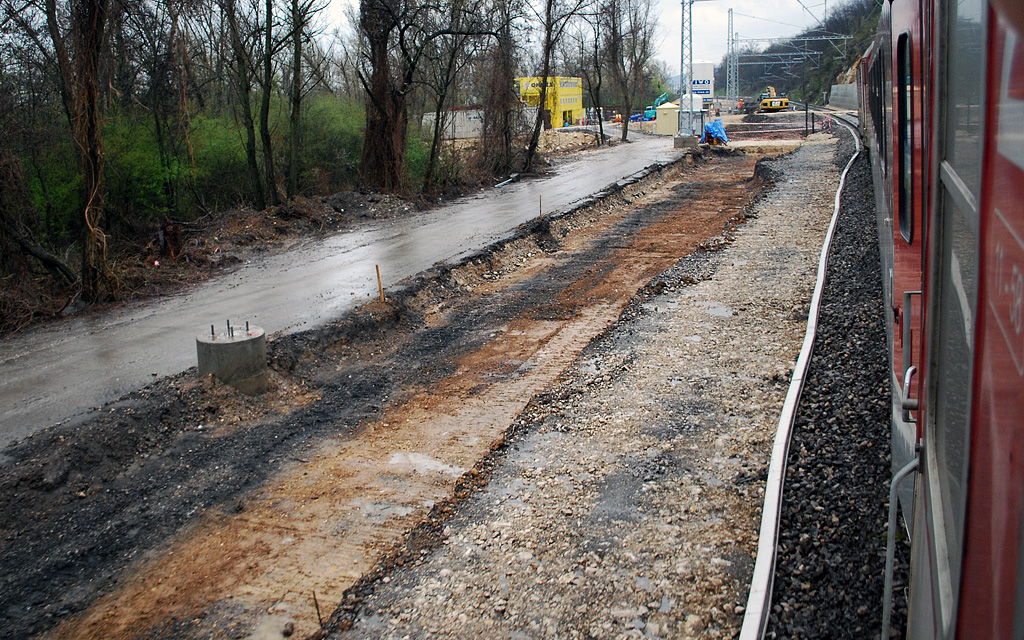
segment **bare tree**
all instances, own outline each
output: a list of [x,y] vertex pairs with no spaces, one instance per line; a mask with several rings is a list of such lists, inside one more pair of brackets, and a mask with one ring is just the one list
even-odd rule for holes
[[448,122],[448,108],[450,92],[460,72],[473,60],[482,40],[478,34],[485,30],[480,17],[483,13],[482,0],[453,0],[458,9],[454,11],[451,25],[453,32],[436,37],[426,49],[423,82],[433,96],[434,125],[429,154],[423,182],[423,191],[429,191],[434,188],[441,139]]
[[[602,5],[601,14],[604,24],[604,47],[613,81],[623,100],[623,112],[627,117],[632,111],[633,103],[642,88],[644,69],[653,54],[654,35],[656,26],[651,0],[608,0]],[[627,141],[629,118],[623,117],[621,140]]]
[[274,36],[273,0],[264,0],[265,20],[263,29],[264,43],[262,61],[261,97],[259,119],[260,132],[264,163],[265,185],[269,204],[275,206],[282,202],[277,187],[277,178],[269,122],[271,99],[274,83],[274,56],[277,45]]
[[[359,81],[358,75],[360,48],[358,35],[344,33],[340,28],[336,28],[330,32],[327,49],[323,53],[326,67],[322,70],[324,84],[329,91],[343,95],[356,96],[362,94],[363,88]],[[358,15],[350,19],[353,24],[358,24]]]
[[45,0],[45,14],[52,47],[52,56],[60,74],[62,99],[79,154],[84,186],[83,237],[81,279],[83,299],[88,302],[99,301],[101,286],[106,277],[106,236],[100,226],[103,213],[103,160],[98,93],[98,77],[108,13],[108,0],[75,0],[64,15],[59,14],[56,0]]
[[368,97],[365,134],[360,169],[361,178],[365,184],[386,191],[398,190],[403,180],[407,119],[405,96],[413,78],[400,67],[396,79],[392,56],[392,35],[400,27],[399,20],[405,13],[402,7],[392,7],[389,0],[360,0],[360,31],[365,42],[365,63],[369,68],[369,77],[361,70],[359,76]]
[[483,63],[485,81],[484,90],[484,107],[482,139],[477,152],[478,164],[493,174],[504,176],[513,171],[513,143],[519,118],[520,101],[513,88],[515,74],[517,46],[516,42],[517,24],[522,17],[523,7],[521,0],[495,0],[492,6],[492,12],[496,22],[491,46],[486,53]]
[[303,75],[304,45],[312,35],[308,30],[311,21],[315,15],[326,7],[325,3],[318,0],[291,0],[291,32],[292,54],[290,76],[289,101],[290,113],[287,196],[293,199],[299,192],[301,128],[302,99],[308,88],[324,81],[320,71],[323,61],[323,56],[318,56],[314,64],[309,65],[311,72],[311,81],[307,82]]
[[234,90],[232,74],[227,71],[233,56],[233,44],[223,2],[210,3],[182,1],[181,14],[184,22],[182,39],[186,53],[183,66],[191,94],[198,103],[200,111],[208,108],[215,111],[227,108]]
[[599,130],[598,145],[603,144],[604,140],[601,93],[604,79],[604,65],[602,45],[602,22],[598,14],[586,13],[579,16],[575,19],[569,33],[563,54],[564,62],[570,74],[581,76],[586,90],[596,114]]
[[466,16],[467,7],[464,3],[434,2],[414,0],[360,0],[360,33],[364,42],[363,58],[359,76],[367,95],[367,114],[360,177],[365,185],[385,191],[396,191],[404,187],[408,116],[407,103],[409,93],[418,85],[417,74],[432,43],[440,37],[463,34],[480,35],[476,21]]
[[543,31],[541,52],[542,64],[540,76],[541,82],[538,112],[526,153],[523,170],[528,172],[532,167],[535,158],[545,114],[545,107],[553,54],[571,20],[587,6],[590,0],[539,0],[539,6],[534,6],[533,10],[541,25]]
[[257,151],[255,127],[255,119],[252,109],[252,91],[254,74],[250,43],[252,36],[249,30],[243,30],[242,17],[238,10],[236,0],[222,0],[223,18],[227,24],[232,54],[231,63],[238,105],[246,138],[245,143],[247,165],[256,208],[262,209],[268,206],[257,157]]

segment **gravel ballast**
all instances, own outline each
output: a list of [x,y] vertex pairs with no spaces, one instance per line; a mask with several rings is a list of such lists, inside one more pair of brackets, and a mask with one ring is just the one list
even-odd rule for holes
[[[848,175],[829,263],[816,343],[792,438],[784,492],[771,617],[766,638],[877,638],[880,631],[889,482],[891,478],[889,447],[890,401],[880,265],[869,155],[863,151]],[[901,542],[897,547],[892,628],[903,635],[906,624],[907,549]],[[853,150],[853,140],[844,128],[836,127],[842,143],[835,162],[845,164]]]

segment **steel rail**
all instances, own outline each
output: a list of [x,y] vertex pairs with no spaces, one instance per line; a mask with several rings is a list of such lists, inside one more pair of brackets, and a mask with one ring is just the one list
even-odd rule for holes
[[[808,109],[815,112],[828,114],[835,119],[842,121],[854,128],[859,130],[859,115],[853,110],[838,110],[832,107],[808,104]],[[803,105],[806,103],[791,100],[791,104],[796,105]]]
[[764,636],[770,611],[782,501],[782,493],[791,438],[799,402],[814,346],[823,291],[826,283],[827,265],[832,241],[839,216],[841,197],[848,173],[861,152],[861,145],[858,133],[847,122],[841,121],[852,133],[857,149],[843,170],[835,196],[833,213],[823,244],[819,261],[816,284],[812,297],[805,336],[779,420],[768,472],[755,565],[739,640],[761,640]]

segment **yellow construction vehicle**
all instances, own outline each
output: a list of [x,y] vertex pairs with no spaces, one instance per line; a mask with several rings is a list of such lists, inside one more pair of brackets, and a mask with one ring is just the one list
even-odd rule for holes
[[789,99],[783,94],[777,94],[776,89],[772,86],[767,86],[764,92],[761,93],[760,97],[759,112],[775,112],[787,109],[789,108]]

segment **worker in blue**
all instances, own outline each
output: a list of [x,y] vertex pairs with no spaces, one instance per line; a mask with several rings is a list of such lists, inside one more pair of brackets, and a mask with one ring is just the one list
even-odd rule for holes
[[728,140],[723,122],[720,119],[705,123],[704,130],[701,140],[702,143],[721,144],[727,144]]

